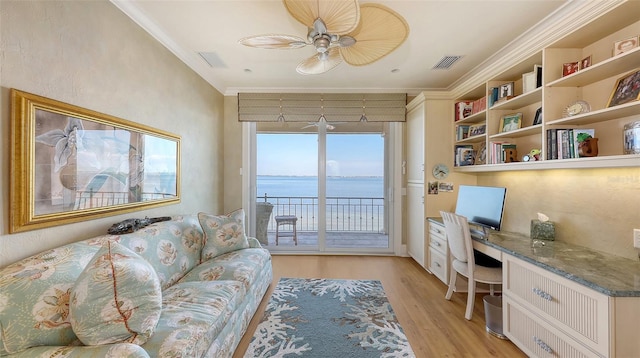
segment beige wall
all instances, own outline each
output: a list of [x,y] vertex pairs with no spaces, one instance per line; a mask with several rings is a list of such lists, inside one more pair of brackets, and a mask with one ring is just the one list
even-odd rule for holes
[[230,212],[242,207],[242,181],[243,179],[241,174],[243,153],[242,132],[242,125],[238,120],[238,105],[237,96],[225,96],[224,101],[225,132],[224,143],[224,212]]
[[[0,136],[2,146],[0,170],[1,180],[0,201],[2,205],[0,220],[0,267],[43,250],[104,233],[112,223],[131,217],[158,216],[202,211],[217,212],[222,209],[223,135],[223,96],[203,80],[108,1],[4,1],[0,1],[0,44],[2,48],[0,82],[1,119]],[[180,135],[182,139],[182,203],[153,209],[18,234],[8,234],[9,188],[10,107],[9,100],[10,87],[147,125]]]
[[507,193],[504,230],[529,234],[530,220],[536,218],[536,213],[541,212],[549,216],[556,224],[556,239],[637,260],[639,254],[633,247],[632,232],[633,228],[640,228],[640,168],[610,169],[547,170],[497,173],[478,175],[478,185],[504,186],[508,188]]

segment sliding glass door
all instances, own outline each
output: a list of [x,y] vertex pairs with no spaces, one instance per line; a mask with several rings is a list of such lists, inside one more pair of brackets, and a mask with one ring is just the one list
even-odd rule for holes
[[256,123],[255,153],[256,237],[270,249],[277,251],[319,251],[388,252],[393,249],[388,231],[388,199],[386,195],[388,183],[385,175],[387,168],[385,159],[388,154],[384,136],[386,124],[348,123],[329,124],[321,122],[313,124],[299,123]]

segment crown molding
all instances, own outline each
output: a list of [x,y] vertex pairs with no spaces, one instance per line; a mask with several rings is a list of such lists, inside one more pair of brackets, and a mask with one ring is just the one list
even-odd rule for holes
[[529,58],[555,42],[577,30],[600,16],[626,2],[625,0],[610,1],[570,1],[515,39],[449,87],[450,91],[454,98],[459,98],[501,73],[520,62]]
[[109,1],[142,28],[161,44],[176,56],[203,79],[220,92],[223,93],[224,85],[207,74],[207,68],[209,65],[198,55],[185,50],[174,41],[154,22],[141,11],[133,2],[125,0],[111,0]]

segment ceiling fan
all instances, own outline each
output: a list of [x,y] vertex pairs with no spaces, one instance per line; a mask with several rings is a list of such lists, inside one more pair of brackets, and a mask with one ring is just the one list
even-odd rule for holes
[[239,40],[241,44],[252,47],[268,49],[296,49],[308,46],[314,46],[316,53],[299,64],[296,69],[298,73],[306,75],[324,73],[334,68],[343,61],[354,66],[368,65],[391,53],[405,41],[409,32],[408,25],[402,16],[389,8],[380,4],[370,3],[360,5],[357,0],[283,0],[285,7],[291,16],[309,28],[306,40],[300,37],[289,35],[269,34],[246,37]]

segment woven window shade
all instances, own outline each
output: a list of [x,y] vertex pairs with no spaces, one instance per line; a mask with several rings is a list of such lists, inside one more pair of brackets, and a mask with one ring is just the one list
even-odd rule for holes
[[317,122],[322,115],[327,122],[356,122],[361,120],[364,116],[368,122],[405,122],[406,112],[406,93],[374,94],[307,94],[285,93],[281,94],[275,93],[238,93],[238,121],[259,122],[274,122],[278,121],[295,122]]

